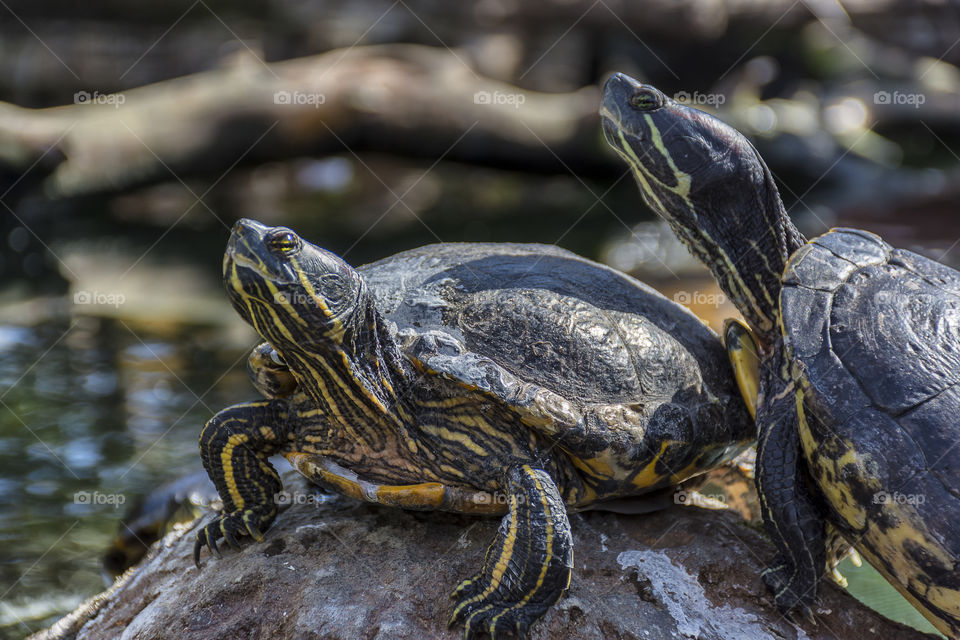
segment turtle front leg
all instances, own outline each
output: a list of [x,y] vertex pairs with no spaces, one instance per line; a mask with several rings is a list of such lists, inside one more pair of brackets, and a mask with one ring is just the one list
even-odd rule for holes
[[808,488],[808,480],[800,442],[795,390],[778,378],[766,385],[758,409],[757,418],[759,430],[756,467],[756,482],[764,524],[778,551],[776,562],[763,573],[763,579],[774,595],[777,606],[786,615],[795,610],[809,619],[813,619],[812,608],[826,560],[826,539],[824,519]]
[[495,539],[487,551],[482,568],[476,575],[460,584],[451,596],[459,600],[449,625],[464,622],[466,639],[485,630],[495,640],[508,631],[525,638],[531,624],[558,601],[569,584],[572,567],[572,536],[565,505],[553,480],[545,471],[526,465],[510,467],[505,475],[509,510],[502,521]]
[[199,443],[203,465],[214,484],[223,502],[223,515],[203,527],[198,533],[194,549],[194,560],[198,567],[200,552],[205,545],[218,555],[217,540],[223,538],[234,548],[239,550],[238,537],[248,535],[258,541],[263,541],[263,534],[271,525],[277,514],[275,495],[283,489],[279,475],[268,460],[269,456],[279,451],[286,442],[285,433],[278,425],[282,424],[280,413],[283,409],[277,401],[261,401],[232,406],[218,413],[208,421],[200,435]]

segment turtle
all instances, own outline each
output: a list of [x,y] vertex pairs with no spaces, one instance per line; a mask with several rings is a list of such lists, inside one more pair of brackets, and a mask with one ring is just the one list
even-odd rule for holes
[[711,272],[745,320],[728,321],[724,335],[741,389],[755,410],[758,441],[756,480],[765,527],[777,548],[776,559],[763,575],[782,611],[810,616],[823,569],[825,524],[835,528],[939,630],[951,638],[960,636],[960,397],[960,272],[927,258],[889,245],[874,233],[838,227],[808,241],[789,218],[770,170],[752,144],[739,132],[713,116],[673,100],[655,88],[617,72],[605,82],[600,112],[606,140],[631,168],[646,204],[664,219]]
[[305,240],[290,229],[242,219],[234,224],[223,262],[224,283],[233,307],[265,341],[251,353],[252,374],[264,399],[230,407],[211,417],[200,433],[201,458],[225,505],[222,514],[198,530],[194,552],[195,563],[205,545],[215,552],[221,538],[236,549],[241,535],[260,541],[275,518],[281,483],[267,457],[282,453],[301,474],[328,491],[392,507],[502,516],[501,524],[478,572],[454,589],[455,604],[450,626],[463,623],[466,638],[485,631],[495,638],[522,635],[564,594],[572,575],[572,537],[568,512],[663,490],[728,461],[753,443],[753,427],[719,337],[689,311],[627,275],[552,245],[500,243],[438,243],[403,252],[355,269],[335,254]]

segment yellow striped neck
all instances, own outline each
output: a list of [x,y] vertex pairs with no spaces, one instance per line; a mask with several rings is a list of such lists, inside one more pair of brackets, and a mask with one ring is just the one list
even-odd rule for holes
[[[779,299],[784,271],[790,258],[806,241],[793,224],[784,208],[771,175],[763,165],[765,189],[751,190],[748,197],[729,200],[727,195],[719,197],[713,192],[708,199],[693,198],[696,227],[692,229],[671,218],[670,225],[696,256],[708,266],[721,288],[764,344],[773,343],[779,330]],[[743,185],[734,183],[730,189],[743,189]]]
[[[620,127],[613,136],[607,134],[614,148],[629,164],[647,205],[667,221],[681,240],[712,272],[721,287],[763,342],[773,338],[778,327],[779,301],[782,274],[791,254],[806,242],[786,213],[771,173],[753,147],[739,135],[731,140],[729,153],[717,162],[734,166],[718,179],[712,168],[697,167],[695,172],[684,172],[652,115],[643,114],[631,123],[642,131],[637,135],[629,135]],[[689,148],[681,148],[688,156]]]
[[386,333],[376,311],[368,305],[363,313],[358,313],[350,326],[345,326],[339,335],[340,340],[314,345],[308,339],[300,344],[285,345],[281,352],[299,380],[305,387],[326,416],[341,423],[350,423],[354,429],[360,424],[378,423],[379,427],[396,426],[396,406],[398,402],[398,388],[405,376],[402,366],[402,357],[391,336]]

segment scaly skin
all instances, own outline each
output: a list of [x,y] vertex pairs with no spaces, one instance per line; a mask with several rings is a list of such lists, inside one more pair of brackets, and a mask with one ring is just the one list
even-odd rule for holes
[[[457,587],[451,624],[463,624],[467,638],[487,632],[496,640],[511,634],[526,635],[531,625],[562,597],[572,574],[572,538],[566,511],[606,499],[638,495],[668,487],[729,460],[749,445],[752,435],[746,409],[735,392],[717,339],[687,312],[624,275],[554,248],[523,245],[442,245],[395,256],[389,266],[407,271],[396,274],[369,264],[364,272],[386,296],[410,293],[400,285],[425,278],[385,319],[362,274],[330,253],[303,241],[292,231],[243,220],[235,226],[223,264],[225,285],[234,307],[267,342],[255,348],[248,361],[255,387],[269,399],[230,407],[214,416],[200,434],[202,462],[224,501],[224,514],[199,531],[193,554],[198,565],[203,546],[217,552],[220,539],[235,548],[247,535],[260,542],[276,517],[280,480],[267,457],[282,454],[303,474],[330,491],[395,507],[503,515],[503,520],[480,571]],[[486,269],[489,278],[508,278],[504,285],[486,287],[476,271]]]

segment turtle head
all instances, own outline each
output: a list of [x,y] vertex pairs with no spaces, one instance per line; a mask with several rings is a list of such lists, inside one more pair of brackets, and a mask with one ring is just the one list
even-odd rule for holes
[[789,256],[805,242],[786,214],[772,175],[756,149],[740,132],[707,113],[679,103],[654,88],[617,72],[606,81],[600,113],[606,140],[631,168],[646,204],[668,222],[687,247],[712,270],[722,288],[741,311],[753,329],[764,335],[775,330],[780,279]]
[[358,330],[363,324],[370,301],[361,277],[353,268],[337,256],[306,241],[287,227],[270,227],[248,219],[241,219],[234,225],[223,261],[224,282],[233,306],[244,319],[286,359],[294,352],[326,353],[332,348],[351,348]]
[[634,171],[646,204],[672,223],[686,227],[696,226],[703,212],[697,210],[697,200],[713,195],[728,198],[740,187],[757,188],[751,183],[763,180],[762,172],[756,171],[759,158],[752,146],[739,132],[706,113],[676,102],[655,87],[643,84],[621,73],[616,73],[605,83],[601,108],[602,124],[606,140]]

